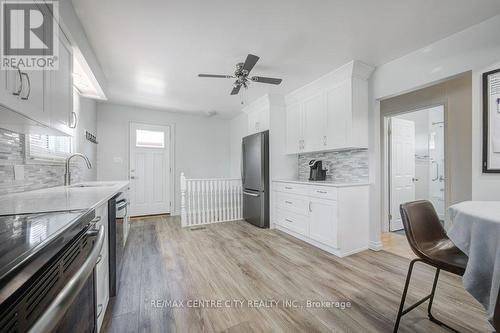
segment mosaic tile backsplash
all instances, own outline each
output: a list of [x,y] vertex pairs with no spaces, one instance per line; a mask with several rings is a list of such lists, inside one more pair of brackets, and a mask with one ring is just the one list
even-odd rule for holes
[[[8,194],[63,185],[64,183],[64,177],[65,167],[63,163],[58,164],[43,162],[38,162],[30,161],[27,165],[25,153],[25,135],[13,132],[0,128],[0,195]],[[83,181],[82,176],[83,166],[80,161],[75,161],[71,168],[72,178],[72,182]],[[14,165],[24,165],[24,180],[18,180],[14,179]]]
[[323,168],[327,169],[326,180],[342,183],[353,183],[366,182],[369,180],[368,157],[368,150],[364,149],[360,149],[356,150],[352,150],[335,152],[324,152],[299,154],[298,158],[299,180],[308,180],[310,169],[308,165],[310,160],[314,159],[323,161]]

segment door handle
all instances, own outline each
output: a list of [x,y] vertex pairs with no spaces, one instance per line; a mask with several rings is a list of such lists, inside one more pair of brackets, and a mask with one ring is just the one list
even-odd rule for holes
[[22,76],[25,76],[28,84],[28,91],[26,95],[20,98],[23,100],[28,100],[30,95],[31,90],[31,86],[30,79],[28,74],[24,72],[21,72]]
[[71,124],[70,123],[69,128],[73,128],[72,129],[76,128],[78,120],[78,118],[76,112],[72,111],[71,113],[72,115],[72,119],[73,117]]
[[312,206],[311,208],[312,202],[310,201],[308,206],[309,210],[309,212],[312,212]]
[[245,191],[243,191],[243,194],[246,195],[254,197],[258,197],[261,195],[259,194],[252,193]]
[[20,67],[17,67],[17,71],[20,82],[19,88],[15,92],[11,93],[16,96],[19,96],[21,94],[23,87],[23,78],[22,73],[19,68]]
[[437,162],[435,161],[430,162],[435,165],[435,177],[430,180],[435,181],[439,179],[439,166]]
[[138,179],[134,176],[130,176],[130,179],[133,180]]

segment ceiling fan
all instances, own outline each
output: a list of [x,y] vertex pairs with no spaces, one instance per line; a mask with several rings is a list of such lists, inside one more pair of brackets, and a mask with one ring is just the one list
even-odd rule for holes
[[270,84],[279,85],[282,81],[282,79],[266,77],[258,76],[249,76],[250,72],[253,68],[259,59],[257,55],[248,54],[248,55],[244,63],[237,63],[235,71],[233,75],[225,75],[203,74],[199,74],[198,77],[217,78],[237,78],[233,85],[233,88],[230,95],[235,95],[239,93],[241,87],[247,88],[250,81],[254,82]]

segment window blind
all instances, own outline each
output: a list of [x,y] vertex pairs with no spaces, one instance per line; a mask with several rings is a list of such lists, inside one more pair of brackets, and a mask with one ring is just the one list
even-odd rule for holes
[[66,158],[69,153],[71,153],[71,138],[63,136],[54,136],[34,134],[30,134],[29,137],[28,150],[29,148],[29,157],[33,159],[59,159]]

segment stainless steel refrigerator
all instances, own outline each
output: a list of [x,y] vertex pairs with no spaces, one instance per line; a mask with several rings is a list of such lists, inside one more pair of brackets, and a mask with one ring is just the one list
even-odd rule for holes
[[241,166],[243,193],[243,218],[248,222],[262,228],[269,228],[269,132],[265,131],[244,137],[242,140],[242,161]]

